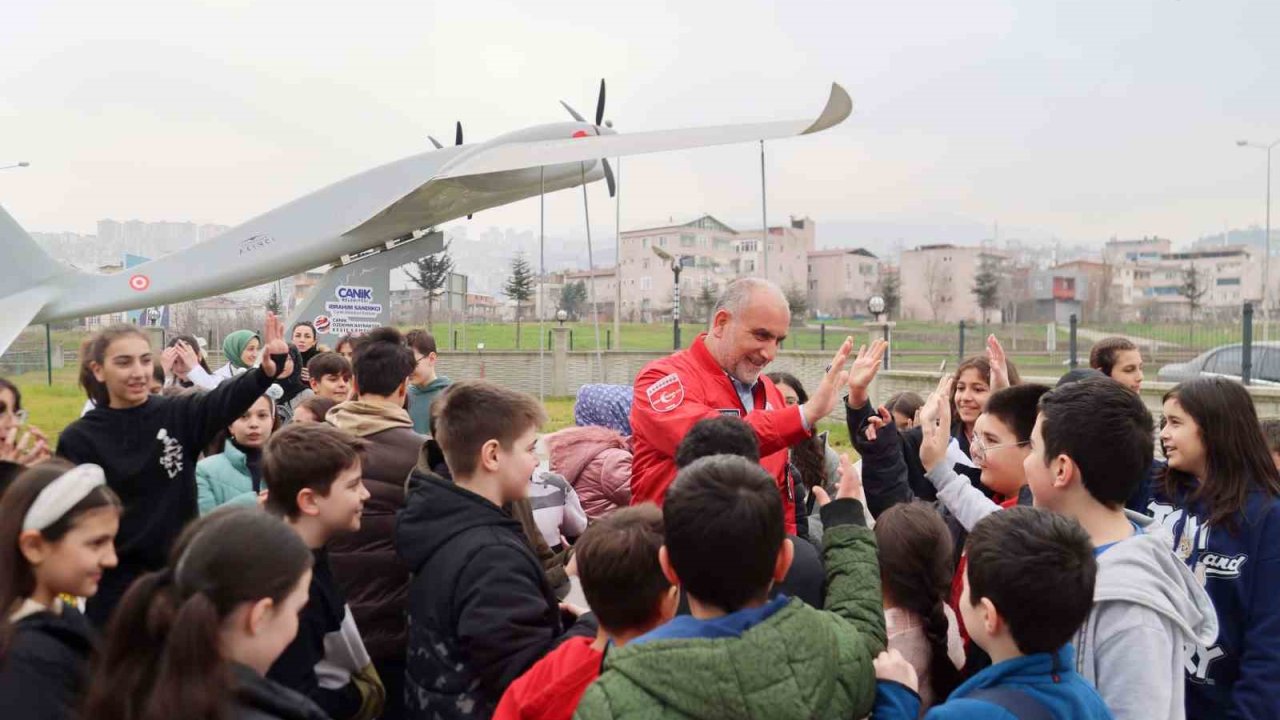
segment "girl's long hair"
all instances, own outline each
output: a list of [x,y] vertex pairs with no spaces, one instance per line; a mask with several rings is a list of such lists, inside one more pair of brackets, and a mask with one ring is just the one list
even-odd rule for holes
[[[825,487],[827,482],[824,447],[816,436],[802,440],[791,447],[793,461],[800,474],[802,483],[809,488],[816,486]],[[783,372],[768,373],[769,379],[776,385],[787,385],[796,392],[800,405],[808,401],[807,393],[798,379],[793,375]]]
[[1185,472],[1168,467],[1164,477],[1164,487],[1171,498],[1186,496],[1186,503],[1201,501],[1206,505],[1209,525],[1225,524],[1231,532],[1237,527],[1238,514],[1244,509],[1251,491],[1262,491],[1272,497],[1280,496],[1280,478],[1262,432],[1252,397],[1241,384],[1223,377],[1200,377],[1177,385],[1163,396],[1163,402],[1174,398],[1197,424],[1206,455],[1206,472],[1202,482]]
[[280,521],[256,508],[224,507],[194,522],[177,541],[169,568],[144,575],[129,588],[109,624],[104,651],[93,675],[83,717],[99,720],[167,720],[178,717],[199,720],[221,719],[233,691],[230,670],[220,651],[219,634],[223,621],[240,605],[271,597],[279,607],[312,564],[312,555],[294,531]]
[[[0,661],[4,656],[13,629],[8,619],[19,601],[32,595],[35,589],[35,576],[31,566],[19,548],[18,541],[26,515],[40,493],[56,479],[75,466],[63,459],[53,459],[22,471],[0,498]],[[88,511],[104,507],[120,508],[121,504],[115,493],[105,486],[98,486],[55,522],[39,532],[47,542],[58,542],[75,526],[78,519]]]
[[948,620],[944,609],[951,586],[953,572],[951,535],[945,523],[934,507],[922,502],[895,504],[876,519],[875,532],[882,583],[888,597],[895,606],[914,613],[925,621],[925,633],[931,651],[930,668],[930,681],[936,700],[941,703],[960,682],[962,674],[952,663],[948,654]]
[[137,327],[129,325],[113,325],[94,334],[81,345],[79,383],[95,406],[101,408],[109,408],[110,398],[109,393],[105,384],[97,380],[92,369],[92,363],[105,364],[106,352],[113,341],[128,336],[137,336],[147,340],[147,336]]

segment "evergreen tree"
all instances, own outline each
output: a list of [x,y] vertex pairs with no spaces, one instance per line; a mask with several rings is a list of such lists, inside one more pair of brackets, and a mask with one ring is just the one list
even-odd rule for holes
[[415,260],[412,264],[406,267],[405,271],[411,281],[426,292],[427,300],[427,327],[432,328],[434,298],[438,292],[446,287],[449,277],[454,267],[454,263],[449,253],[450,241],[446,241],[441,251]]
[[878,292],[885,302],[885,317],[893,317],[898,314],[901,298],[899,273],[896,269],[888,268],[881,274]]
[[520,335],[523,304],[533,297],[535,290],[535,278],[529,263],[524,257],[523,253],[517,253],[512,262],[512,271],[504,287],[504,294],[516,302],[516,349],[520,348]]
[[279,316],[282,314],[282,308],[280,298],[277,291],[274,287],[265,305],[266,309],[273,314]]
[[567,283],[562,286],[557,305],[557,310],[564,310],[570,318],[577,319],[581,317],[582,309],[588,298],[588,293],[585,281],[580,280],[576,282]]
[[1189,303],[1190,319],[1194,320],[1203,297],[1209,289],[1204,283],[1194,263],[1184,272],[1184,282],[1178,289],[1178,294],[1187,299]]
[[712,313],[718,301],[718,297],[713,287],[710,283],[705,283],[702,287],[700,292],[696,300],[696,304],[702,312],[705,321],[710,322]]
[[784,293],[789,304],[791,316],[791,321],[793,325],[802,325],[807,314],[808,308],[808,299],[805,291],[797,287],[793,286]]
[[981,258],[979,268],[972,291],[981,310],[981,318],[984,328],[989,313],[999,307],[999,289],[998,258],[992,255],[984,254]]

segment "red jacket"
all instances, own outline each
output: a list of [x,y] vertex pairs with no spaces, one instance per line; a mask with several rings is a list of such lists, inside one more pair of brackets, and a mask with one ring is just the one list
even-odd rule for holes
[[493,720],[570,720],[588,686],[598,677],[604,653],[591,648],[594,638],[574,637],[567,640],[528,669],[524,674],[509,685],[502,697],[493,716]]
[[787,407],[779,391],[766,376],[761,375],[753,390],[753,408],[744,408],[731,380],[706,349],[704,332],[697,337],[691,347],[650,363],[643,368],[635,380],[631,416],[633,452],[631,488],[633,505],[648,501],[661,505],[668,487],[676,475],[674,456],[680,442],[697,421],[726,414],[742,418],[754,429],[759,445],[761,464],[776,480],[782,500],[787,533],[795,534],[794,496],[790,488],[787,470],[788,448],[811,434],[804,426],[799,406]]

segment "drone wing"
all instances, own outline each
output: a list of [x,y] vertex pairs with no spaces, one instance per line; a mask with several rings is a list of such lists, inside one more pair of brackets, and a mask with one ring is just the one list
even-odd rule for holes
[[621,134],[608,134],[576,138],[500,144],[460,158],[444,168],[438,179],[466,176],[614,157],[635,155],[805,135],[822,131],[843,122],[852,112],[852,99],[839,84],[833,83],[826,106],[816,119],[707,127]]

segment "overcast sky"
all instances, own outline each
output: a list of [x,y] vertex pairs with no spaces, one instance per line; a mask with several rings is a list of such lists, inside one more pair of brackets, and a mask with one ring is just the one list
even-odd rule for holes
[[[609,80],[608,114],[619,131],[811,117],[822,107],[830,81],[842,82],[854,98],[855,115],[833,132],[768,144],[770,220],[803,213],[818,219],[820,245],[862,242],[821,230],[855,223],[1000,225],[1032,236],[1090,243],[1154,233],[1180,240],[1263,221],[1265,157],[1234,146],[1235,139],[1280,140],[1280,3],[1275,0],[903,0],[602,2],[171,0],[153,2],[44,0],[9,4],[0,20],[0,162],[31,161],[32,168],[0,172],[0,203],[30,230],[91,232],[98,217],[236,223],[347,175],[425,149],[429,133],[447,142],[460,118],[470,142],[526,125],[566,120],[560,98],[591,114],[600,76]],[[759,222],[759,160],[755,146],[733,146],[624,160],[622,226],[627,228],[709,212],[738,225]],[[549,200],[549,226],[562,232],[581,232],[581,194],[575,190]],[[477,215],[475,224],[537,228],[537,200]],[[612,235],[614,209],[601,182],[591,188],[593,232]]]

